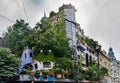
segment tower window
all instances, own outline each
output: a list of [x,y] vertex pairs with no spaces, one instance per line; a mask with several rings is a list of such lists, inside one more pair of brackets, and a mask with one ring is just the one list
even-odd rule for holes
[[25,52],[25,59],[27,57]]
[[32,57],[32,53],[30,53],[30,57]]

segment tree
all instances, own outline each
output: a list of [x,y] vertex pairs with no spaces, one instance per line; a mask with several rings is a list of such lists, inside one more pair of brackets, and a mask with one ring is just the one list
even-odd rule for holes
[[20,56],[20,55],[22,52],[25,46],[31,46],[31,43],[28,38],[30,38],[28,37],[32,34],[32,30],[27,22],[26,24],[24,20],[16,20],[16,23],[9,27],[8,30],[8,31],[3,38],[5,39],[7,47],[11,49],[12,52],[19,56]]
[[57,58],[55,62],[55,66],[61,68],[59,69],[64,69],[64,70],[68,69],[72,69],[73,67],[72,60],[68,58],[63,57],[61,58]]
[[96,81],[103,80],[105,75],[109,74],[108,73],[108,70],[104,67],[99,68],[95,65],[97,64],[90,64],[92,65],[88,66],[87,70],[83,73],[81,73],[81,78],[79,79],[83,79],[82,78],[87,80]]
[[45,18],[42,18],[41,23],[37,23],[34,29],[34,34],[31,34],[33,35],[29,38],[32,44],[33,42],[34,46],[33,48],[34,48],[35,55],[38,54],[40,49],[44,51],[42,52],[46,55],[48,54],[48,50],[51,49],[55,57],[59,57],[68,56],[71,54],[67,51],[69,50],[69,45],[67,37],[66,37],[64,32],[62,30],[64,29],[60,28],[58,30],[58,27],[54,25],[53,26],[49,19]]
[[100,79],[103,80],[105,75],[108,75],[108,71],[105,67],[101,67],[100,70]]
[[96,65],[90,65],[85,72],[84,78],[88,80],[95,81],[93,80],[98,80],[98,78],[97,78],[99,75],[99,70]]
[[17,71],[19,64],[18,60],[17,59],[14,54],[12,54],[10,50],[8,48],[4,48],[0,47],[0,80],[4,80],[2,81],[8,80],[13,76],[14,76]]
[[86,36],[85,41],[87,44],[89,46],[94,49],[96,49],[98,46],[100,51],[101,50],[101,46],[98,42],[98,41],[93,40],[92,38],[87,37]]
[[73,68],[73,63],[71,59],[64,57],[60,57],[62,58],[57,58],[54,65],[55,65],[54,68],[59,70],[59,72],[57,73],[65,74],[66,72],[67,78],[71,72],[72,74]]
[[39,62],[43,62],[47,61],[54,62],[55,61],[55,57],[54,57],[53,53],[49,53],[46,55],[42,53],[38,53],[34,58],[35,59],[39,61]]

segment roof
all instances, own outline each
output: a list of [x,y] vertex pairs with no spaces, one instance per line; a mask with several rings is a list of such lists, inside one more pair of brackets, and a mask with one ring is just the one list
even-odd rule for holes
[[116,59],[114,55],[113,49],[110,47],[109,50],[108,55],[111,60],[114,59]]
[[60,11],[64,9],[72,9],[76,11],[75,7],[70,4],[65,4],[67,5],[62,4],[64,5],[60,7],[59,10]]
[[106,54],[102,51],[99,52],[110,61],[112,60],[106,55],[108,54]]

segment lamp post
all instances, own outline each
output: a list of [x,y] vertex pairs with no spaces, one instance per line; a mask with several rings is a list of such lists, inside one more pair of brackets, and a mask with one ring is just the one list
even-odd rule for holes
[[95,50],[96,50],[97,54],[98,62],[98,73],[99,71],[98,77],[99,83],[100,83],[100,72],[99,68],[100,64],[99,62],[99,58],[100,46],[97,46]]

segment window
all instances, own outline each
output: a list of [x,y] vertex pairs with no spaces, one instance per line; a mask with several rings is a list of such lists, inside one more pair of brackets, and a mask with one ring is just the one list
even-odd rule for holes
[[27,57],[25,52],[25,59]]
[[88,54],[86,52],[86,66],[88,67],[89,66],[88,59]]
[[51,68],[51,63],[49,62],[44,62],[43,65],[44,68]]
[[30,53],[30,57],[32,57],[32,53]]
[[102,59],[100,58],[101,63],[102,61]]
[[36,70],[37,68],[38,70],[38,64],[36,62],[34,65]]
[[107,65],[107,62],[105,62],[105,65]]
[[90,64],[92,64],[92,56],[90,54]]

